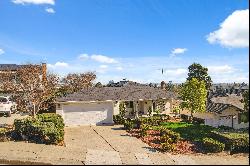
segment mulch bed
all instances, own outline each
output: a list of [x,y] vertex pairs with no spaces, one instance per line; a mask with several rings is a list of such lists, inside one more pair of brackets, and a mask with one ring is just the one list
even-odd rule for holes
[[[147,144],[151,147],[159,151],[163,152],[161,147],[160,136],[160,131],[156,130],[147,130],[147,135],[143,137],[140,136],[140,130],[142,129],[131,129],[133,130],[129,131],[130,135],[137,138],[141,140]],[[176,147],[174,151],[172,152],[175,154],[189,154],[196,153],[197,151],[195,147],[195,144],[193,144],[190,142],[185,140],[181,140],[176,143]]]

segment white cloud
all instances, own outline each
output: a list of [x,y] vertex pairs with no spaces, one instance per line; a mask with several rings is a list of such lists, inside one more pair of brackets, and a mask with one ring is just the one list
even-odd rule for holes
[[106,65],[100,65],[100,68],[105,69],[109,67]]
[[46,8],[45,11],[52,14],[56,12],[55,11],[53,8]]
[[178,76],[183,75],[187,73],[187,69],[181,68],[177,68],[179,69],[171,69],[165,70],[166,75],[169,76]]
[[124,69],[121,67],[116,67],[116,69],[120,71]]
[[178,54],[182,54],[188,50],[185,48],[175,48],[171,51],[171,55],[174,56]]
[[115,59],[102,55],[93,55],[92,54],[91,59],[102,63],[118,63]]
[[12,0],[13,3],[18,4],[23,4],[21,5],[27,4],[42,5],[43,4],[54,5],[55,4],[55,0]]
[[58,68],[62,68],[69,67],[68,63],[62,62],[57,62],[54,64],[48,64],[48,67],[53,69]]
[[100,65],[98,70],[97,68],[97,73],[102,73],[103,74],[104,72],[105,74],[108,68],[108,66],[106,65]]
[[5,53],[6,52],[2,49],[0,49],[0,55]]
[[231,48],[240,48],[249,47],[249,9],[245,9],[247,10],[237,10],[227,17],[220,25],[220,29],[210,33],[207,37],[208,42],[212,44],[217,43],[218,43],[223,46]]
[[232,67],[228,65],[224,65],[222,66],[208,66],[207,69],[208,67],[208,72],[212,74],[218,74],[227,73],[231,73],[235,71],[236,70]]
[[82,60],[86,60],[90,58],[89,57],[88,54],[80,54],[78,57],[78,59]]

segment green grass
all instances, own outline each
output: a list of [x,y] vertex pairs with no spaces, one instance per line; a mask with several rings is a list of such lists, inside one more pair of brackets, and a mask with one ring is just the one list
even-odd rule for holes
[[180,134],[180,136],[184,139],[192,141],[202,141],[202,139],[206,137],[210,137],[211,130],[212,131],[217,131],[217,129],[210,126],[209,126],[202,124],[195,124],[184,122],[163,122],[165,123],[161,123],[161,127],[162,126],[169,129],[174,131]]

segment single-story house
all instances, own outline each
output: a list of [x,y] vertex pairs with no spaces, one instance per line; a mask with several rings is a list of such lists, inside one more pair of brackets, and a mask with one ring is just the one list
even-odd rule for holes
[[119,114],[119,102],[125,102],[126,108],[126,116],[130,116],[133,112],[137,112],[140,114],[148,114],[149,109],[155,110],[162,106],[158,103],[163,103],[163,110],[161,111],[171,111],[171,106],[172,100],[175,99],[175,94],[167,91],[160,88],[156,88],[147,86],[131,86],[116,87],[94,87],[87,89],[85,89],[78,93],[70,94],[65,97],[58,98],[56,104],[56,113],[60,114],[63,118],[66,126],[83,125],[92,125],[113,124],[113,115]]
[[[244,112],[244,104],[239,101],[243,98],[241,96],[233,95],[229,95],[225,97],[215,97],[211,98],[207,104],[206,112],[204,113],[194,113],[193,116],[199,118],[203,119],[205,120],[205,124],[211,126],[215,127],[222,126],[226,126],[231,127],[235,129],[245,128],[249,127],[249,122],[244,122],[243,117],[244,115],[244,119],[248,118],[245,116],[247,116]],[[186,112],[183,113],[187,115],[189,114],[190,116],[190,113]]]

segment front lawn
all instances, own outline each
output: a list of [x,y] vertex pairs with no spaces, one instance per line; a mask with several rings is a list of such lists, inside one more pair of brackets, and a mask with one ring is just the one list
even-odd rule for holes
[[203,138],[210,137],[211,133],[211,131],[215,131],[219,130],[213,127],[202,124],[195,124],[184,122],[164,122],[159,125],[174,131],[180,134],[182,138],[187,140],[192,141],[198,142],[202,141]]

